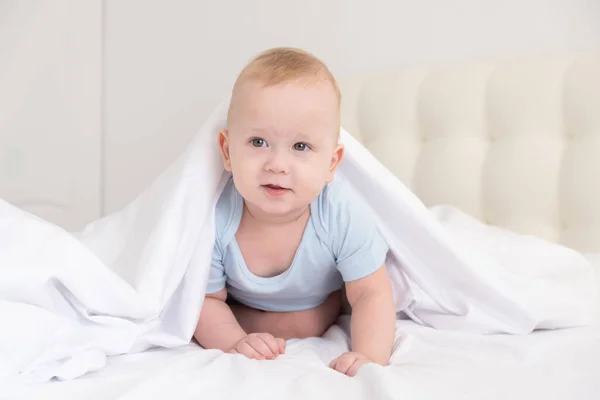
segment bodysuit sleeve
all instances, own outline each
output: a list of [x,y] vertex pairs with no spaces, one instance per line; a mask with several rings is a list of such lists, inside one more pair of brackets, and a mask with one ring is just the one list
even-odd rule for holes
[[225,265],[226,250],[229,240],[235,233],[236,228],[232,223],[236,209],[236,193],[234,189],[233,182],[230,180],[225,187],[215,207],[215,238],[207,287],[206,294],[216,293],[226,287],[227,277]]
[[225,288],[226,282],[226,278],[223,261],[222,253],[218,239],[215,241],[211,264],[206,292],[208,294],[216,293]]
[[330,183],[323,192],[323,199],[322,216],[330,246],[339,271],[346,282],[362,278],[371,274],[381,267],[385,262],[388,250],[388,245],[379,231],[374,217],[368,205],[355,193],[351,189],[344,181]]

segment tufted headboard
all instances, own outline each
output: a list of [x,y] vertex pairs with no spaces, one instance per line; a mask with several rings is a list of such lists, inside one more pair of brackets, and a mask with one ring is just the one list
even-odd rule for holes
[[527,59],[498,62],[470,62],[459,64],[404,68],[368,76],[351,77],[340,81],[342,96],[342,125],[429,206],[444,204],[453,205],[487,223],[560,243],[584,252],[600,252],[600,54],[585,54],[572,57]]

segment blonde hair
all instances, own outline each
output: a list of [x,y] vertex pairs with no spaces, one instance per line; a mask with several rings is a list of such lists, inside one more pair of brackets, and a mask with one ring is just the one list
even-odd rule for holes
[[237,89],[246,82],[257,82],[265,86],[270,86],[294,81],[306,83],[319,83],[324,81],[330,83],[338,101],[338,108],[341,103],[341,93],[338,85],[333,75],[322,61],[310,53],[301,49],[286,47],[280,47],[267,50],[261,53],[251,60],[240,73],[237,78],[233,88],[231,102],[229,107],[228,122],[233,109],[234,99]]

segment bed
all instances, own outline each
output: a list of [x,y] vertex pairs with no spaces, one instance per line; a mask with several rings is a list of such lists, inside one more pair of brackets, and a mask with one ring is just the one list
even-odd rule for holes
[[[343,126],[428,206],[447,204],[457,207],[485,223],[524,235],[532,235],[578,250],[593,263],[600,287],[600,98],[600,54],[494,61],[475,61],[444,65],[410,67],[342,79],[343,108],[342,119]],[[437,330],[401,318],[397,323],[397,339],[390,367],[367,365],[353,379],[326,368],[327,362],[348,348],[348,316],[343,316],[323,337],[289,341],[287,355],[275,361],[256,361],[199,348],[195,343],[172,349],[153,349],[143,353],[109,358],[107,367],[72,381],[54,382],[22,390],[20,399],[161,399],[166,398],[255,399],[328,399],[336,397],[348,399],[600,399],[600,307],[594,324],[580,328],[538,331],[526,336],[474,334]]]

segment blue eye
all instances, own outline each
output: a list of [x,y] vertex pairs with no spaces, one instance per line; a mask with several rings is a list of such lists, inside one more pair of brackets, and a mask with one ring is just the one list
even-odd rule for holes
[[305,151],[309,149],[309,147],[307,144],[299,142],[299,143],[294,144],[294,149],[301,152]]
[[263,147],[265,144],[266,146],[266,141],[263,139],[259,138],[255,138],[251,140],[252,145],[255,147]]

